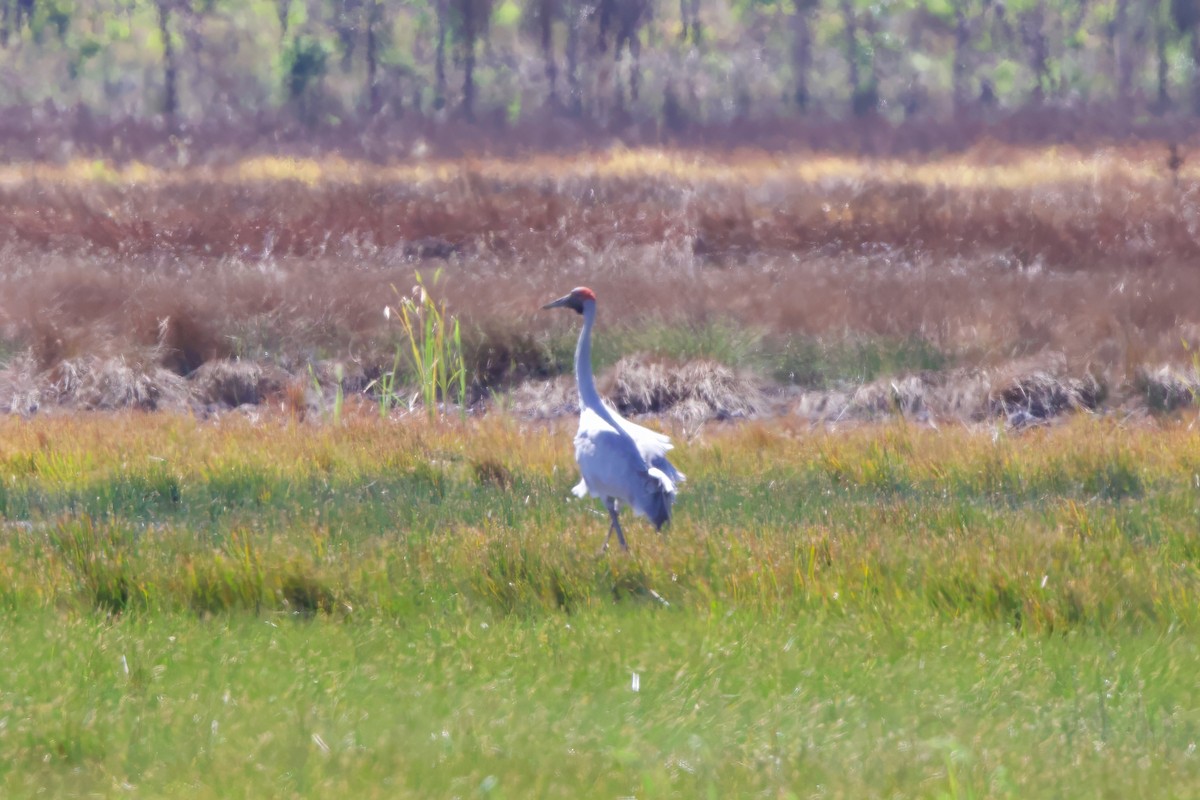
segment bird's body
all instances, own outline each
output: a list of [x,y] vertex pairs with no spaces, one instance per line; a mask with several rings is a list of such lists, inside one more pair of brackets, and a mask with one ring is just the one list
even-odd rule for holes
[[615,531],[621,548],[628,549],[618,517],[621,502],[628,505],[638,514],[647,518],[659,530],[670,521],[677,485],[686,478],[667,459],[666,452],[672,448],[669,437],[628,421],[602,402],[595,387],[591,366],[591,333],[595,318],[596,303],[594,293],[585,288],[579,288],[560,300],[547,304],[544,308],[569,307],[583,315],[584,321],[575,355],[575,369],[580,398],[580,422],[574,442],[577,462],[583,479],[572,490],[577,497],[589,495],[602,499],[610,515],[609,539]]
[[625,437],[592,410],[586,409],[581,412],[580,426],[575,438],[576,459],[583,478],[573,491],[578,496],[591,495],[602,499],[615,498],[631,506],[635,512],[647,518],[659,529],[669,521],[677,483],[683,476],[666,460],[665,451],[671,447],[670,443],[637,435],[635,431],[652,434],[648,429],[633,425],[610,410],[610,415],[631,434]]

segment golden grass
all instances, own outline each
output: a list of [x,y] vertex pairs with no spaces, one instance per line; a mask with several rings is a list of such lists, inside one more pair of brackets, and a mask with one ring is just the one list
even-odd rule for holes
[[115,415],[0,422],[0,515],[7,520],[0,601],[11,606],[77,604],[110,612],[165,608],[203,613],[303,607],[304,613],[368,607],[373,615],[399,613],[418,597],[515,614],[603,607],[617,595],[703,608],[714,602],[765,613],[791,608],[901,609],[990,618],[1039,632],[1088,627],[1156,628],[1196,621],[1195,545],[1184,531],[1194,513],[1194,482],[1200,474],[1200,439],[1193,422],[1131,428],[1084,418],[1059,428],[1012,435],[987,427],[936,431],[904,425],[831,433],[781,422],[705,427],[686,440],[678,430],[673,461],[689,475],[669,534],[659,537],[634,518],[627,521],[634,557],[595,561],[606,523],[595,502],[568,499],[575,477],[568,424],[527,424],[499,415],[471,421],[384,423],[368,411],[348,411],[343,426],[314,426],[278,419],[200,424],[174,415]]
[[[704,184],[754,185],[770,182],[872,181],[965,189],[1020,189],[1057,184],[1086,184],[1107,180],[1153,183],[1169,176],[1166,145],[1128,145],[1085,149],[1066,146],[1019,148],[994,144],[980,144],[964,152],[907,159],[892,157],[862,157],[823,153],[769,153],[748,149],[722,153],[643,147],[614,147],[584,155],[535,154],[522,157],[418,158],[381,164],[331,155],[319,157],[254,156],[217,166],[161,167],[135,161],[120,164],[94,159],[74,159],[62,164],[22,163],[0,165],[0,188],[10,189],[33,183],[83,187],[92,185],[158,187],[198,184],[297,183],[311,188],[326,184],[436,184],[471,178],[519,183],[580,178],[665,181]],[[1180,179],[1193,180],[1200,176],[1200,163],[1185,161],[1177,172]]]

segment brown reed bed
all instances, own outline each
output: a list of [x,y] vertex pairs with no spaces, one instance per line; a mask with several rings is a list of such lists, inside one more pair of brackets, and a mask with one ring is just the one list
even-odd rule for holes
[[[580,283],[599,293],[611,363],[637,353],[675,365],[703,357],[738,368],[747,385],[827,391],[934,370],[942,384],[1011,372],[1014,363],[1057,380],[1090,378],[1109,388],[1107,399],[1175,397],[1174,383],[1194,381],[1191,346],[1200,343],[1200,208],[1194,164],[1168,170],[1164,144],[1103,151],[1037,150],[980,146],[962,156],[911,161],[746,153],[718,157],[681,151],[609,150],[587,156],[399,162],[383,166],[340,160],[251,159],[223,167],[169,170],[88,162],[0,168],[0,392],[10,408],[213,405],[305,394],[311,366],[338,361],[349,391],[361,390],[393,363],[398,332],[382,307],[413,286],[415,270],[442,272],[436,291],[465,323],[477,398],[559,373],[568,365],[572,330],[564,320],[536,313],[542,301]],[[937,356],[857,368],[833,363],[847,354],[911,346]],[[642,371],[662,376],[662,387],[630,387],[630,397],[680,396],[680,368]],[[1009,378],[986,377],[983,398],[1003,391]]]

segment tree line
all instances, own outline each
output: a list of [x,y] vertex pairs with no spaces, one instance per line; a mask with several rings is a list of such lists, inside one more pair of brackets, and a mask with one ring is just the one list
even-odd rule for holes
[[516,121],[534,114],[554,113],[592,120],[650,119],[672,129],[698,122],[814,115],[952,118],[1020,108],[1111,106],[1131,115],[1200,114],[1200,0],[656,0],[0,0],[0,105],[84,107],[110,116],[161,117],[174,126],[192,119],[285,112],[307,122],[385,115]]

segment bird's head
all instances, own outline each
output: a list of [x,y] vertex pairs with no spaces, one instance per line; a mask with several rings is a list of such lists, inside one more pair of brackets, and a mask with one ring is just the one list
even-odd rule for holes
[[584,312],[584,305],[586,301],[596,302],[596,295],[592,290],[586,287],[579,287],[574,289],[567,295],[544,305],[542,309],[549,309],[561,307],[569,308],[581,314]]

